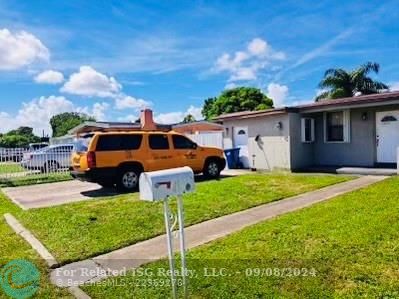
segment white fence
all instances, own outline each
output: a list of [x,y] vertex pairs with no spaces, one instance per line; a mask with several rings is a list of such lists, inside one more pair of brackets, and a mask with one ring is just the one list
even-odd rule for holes
[[221,132],[212,132],[212,133],[192,134],[185,135],[198,144],[202,146],[209,146],[221,148],[223,149],[223,133]]
[[60,147],[48,148],[44,148],[40,150],[34,150],[36,151],[20,148],[0,148],[0,180],[16,179],[30,176],[36,176],[40,177],[61,174],[65,174],[69,172],[71,161],[72,146],[58,146]]

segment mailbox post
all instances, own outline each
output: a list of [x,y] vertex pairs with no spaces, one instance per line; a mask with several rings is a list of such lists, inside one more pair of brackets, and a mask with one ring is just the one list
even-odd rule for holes
[[173,298],[177,298],[177,288],[175,274],[175,269],[172,232],[173,234],[174,224],[170,223],[174,217],[170,210],[169,201],[170,197],[177,197],[179,234],[181,261],[181,271],[185,298],[187,295],[186,271],[185,248],[184,225],[184,211],[182,197],[183,194],[193,192],[195,188],[194,178],[194,174],[191,168],[186,167],[150,172],[145,172],[141,174],[139,182],[140,186],[140,199],[142,200],[154,202],[163,201],[165,224],[167,239],[167,244],[169,260],[169,265],[171,272],[171,282]]

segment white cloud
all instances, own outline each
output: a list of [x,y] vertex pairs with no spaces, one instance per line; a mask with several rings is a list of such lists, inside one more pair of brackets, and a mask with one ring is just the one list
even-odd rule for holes
[[286,105],[286,103],[285,103],[289,93],[289,89],[286,85],[282,85],[275,83],[270,83],[267,88],[267,93],[266,93],[269,98],[273,99],[275,108],[276,107],[281,107]]
[[238,86],[237,84],[233,82],[230,82],[226,84],[224,88],[227,89],[233,89],[237,87]]
[[190,114],[193,115],[196,120],[200,120],[203,119],[201,112],[202,108],[191,105],[186,111],[179,111],[175,112],[163,113],[156,115],[154,118],[157,123],[164,124],[171,124],[178,123],[182,121],[186,115]]
[[293,106],[297,106],[301,105],[310,104],[314,102],[314,100],[295,100],[291,102],[292,107]]
[[130,114],[125,116],[119,117],[117,119],[118,121],[123,122],[134,122],[139,119],[139,115],[136,115]]
[[229,80],[229,82],[241,81],[245,81],[256,80],[257,78],[257,70],[259,70],[255,67],[241,67],[236,69],[232,74]]
[[255,56],[262,57],[266,57],[270,59],[281,60],[285,59],[286,58],[285,53],[280,51],[276,51],[265,41],[259,38],[254,38],[249,44],[247,48],[248,52],[253,55]]
[[11,115],[4,112],[0,112],[0,122],[2,125],[0,128],[0,132],[6,132],[12,129],[14,129],[20,126],[29,126],[34,128],[34,134],[41,136],[43,131],[51,136],[51,128],[49,122],[52,116],[65,112],[77,112],[89,114],[99,120],[103,120],[105,112],[110,105],[107,103],[95,103],[91,108],[85,107],[79,107],[75,105],[69,100],[62,96],[52,96],[46,97],[40,97],[29,102],[23,103],[16,115]]
[[342,32],[333,38],[316,48],[306,53],[301,57],[299,58],[297,62],[292,65],[289,69],[292,69],[304,64],[320,56],[321,56],[343,40],[344,40],[354,33],[352,28],[351,28]]
[[256,38],[249,43],[244,51],[237,51],[233,54],[225,53],[218,58],[212,71],[219,73],[222,72],[230,73],[229,82],[257,80],[259,71],[264,69],[269,66],[272,70],[271,62],[285,59],[285,54],[280,51],[275,51],[264,39]]
[[0,133],[3,133],[11,130],[16,128],[17,127],[15,118],[13,117],[9,114],[5,112],[0,112],[0,121],[1,125],[0,129]]
[[197,120],[199,120],[203,118],[201,111],[202,111],[202,107],[196,107],[192,105],[187,109],[186,114],[190,114]]
[[248,50],[251,54],[259,56],[264,54],[269,47],[267,43],[263,40],[259,38],[255,38],[250,42],[248,46]]
[[37,83],[54,84],[58,84],[64,81],[64,77],[62,73],[57,71],[51,70],[47,70],[40,73],[34,77],[34,81]]
[[49,51],[39,39],[30,33],[23,31],[13,33],[6,29],[0,29],[0,70],[15,70],[31,64],[38,61],[48,61],[50,57]]
[[61,113],[75,110],[74,104],[62,96],[51,96],[47,97],[42,97],[38,98],[26,103],[22,103],[22,106],[15,117],[9,116],[13,119],[10,123],[13,129],[20,126],[29,126],[34,128],[34,133],[40,136],[42,135],[43,129],[48,135],[51,131],[49,123],[50,118],[55,115]]
[[90,66],[81,66],[79,72],[72,74],[68,80],[61,89],[61,91],[72,94],[85,96],[110,97],[115,97],[120,91],[122,87],[113,77],[109,77],[97,71]]
[[390,91],[399,91],[399,80],[398,82],[394,82],[389,85]]
[[134,97],[126,95],[119,95],[115,100],[115,107],[117,110],[130,109],[140,110],[146,108],[150,107],[153,103],[146,101],[142,99],[138,99]]
[[81,108],[82,107],[77,107],[76,110],[76,112],[84,113],[88,115],[93,116],[96,120],[97,121],[104,121],[105,119],[105,113],[108,109],[110,107],[109,103],[103,102],[102,103],[96,102],[98,103],[94,103],[91,109],[87,107]]

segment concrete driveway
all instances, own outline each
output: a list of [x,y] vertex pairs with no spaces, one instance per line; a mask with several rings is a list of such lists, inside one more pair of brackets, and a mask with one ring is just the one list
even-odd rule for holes
[[[40,208],[53,206],[86,200],[90,200],[106,196],[116,195],[119,193],[113,188],[103,188],[97,184],[74,180],[70,181],[42,184],[28,186],[3,188],[2,191],[17,205],[24,210],[36,208]],[[221,175],[224,177],[236,176],[251,173],[249,170],[224,170]],[[198,177],[198,182],[204,180],[200,177]]]
[[96,198],[102,196],[108,196],[117,194],[116,190],[112,189],[104,189],[99,185],[97,184],[74,180],[70,181],[60,182],[54,183],[42,184],[27,186],[3,188],[2,191],[16,204],[23,209],[39,208],[53,206]]

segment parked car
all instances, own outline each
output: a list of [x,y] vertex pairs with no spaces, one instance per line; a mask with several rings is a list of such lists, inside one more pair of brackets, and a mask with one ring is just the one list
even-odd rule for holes
[[21,164],[25,169],[34,170],[39,170],[42,172],[55,172],[61,169],[70,169],[71,157],[74,145],[70,144],[60,144],[58,145],[53,145],[39,149],[39,150],[31,152],[24,154],[22,159]]
[[22,159],[24,152],[26,152],[26,149],[22,148],[1,148],[0,151],[0,162],[6,162],[11,161],[16,162],[20,162]]
[[49,144],[44,142],[40,143],[33,143],[29,144],[28,150],[31,151],[35,151],[45,147],[49,146]]
[[222,149],[200,146],[183,135],[173,132],[138,131],[136,132],[109,132],[95,133],[86,147],[82,145],[82,150],[74,152],[72,156],[72,163],[71,174],[74,178],[86,181],[95,182],[105,187],[116,186],[119,190],[128,191],[135,190],[138,186],[140,173],[144,171],[152,171],[185,166],[191,167],[195,173],[203,173],[208,177],[217,179],[226,164]]

